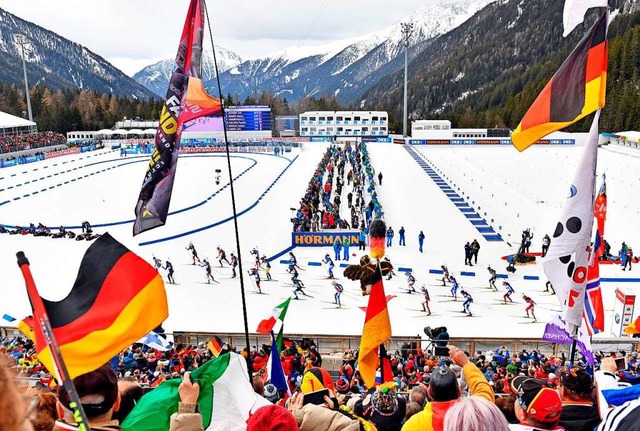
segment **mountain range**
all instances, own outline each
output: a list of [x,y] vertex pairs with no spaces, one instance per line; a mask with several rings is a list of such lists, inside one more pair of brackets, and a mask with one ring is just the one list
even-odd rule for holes
[[[219,59],[220,79],[224,95],[230,94],[240,101],[252,94],[268,91],[291,100],[313,96],[332,94],[344,103],[352,102],[383,77],[404,67],[404,55],[401,28],[399,23],[366,36],[338,50],[323,49],[301,56],[289,50],[275,55],[242,61],[241,57],[227,50],[217,49]],[[409,57],[413,58],[437,37],[457,27],[483,7],[495,0],[443,0],[439,5],[418,10],[401,21],[414,23],[410,44]],[[142,69],[133,78],[160,96],[164,95],[172,67],[173,60],[168,59]],[[205,85],[213,94],[217,94],[217,86],[212,75],[205,72]]]
[[79,44],[75,43],[37,25],[24,20],[0,8],[0,69],[2,73],[1,81],[23,86],[22,48],[18,41],[18,34],[26,35],[27,42],[24,46],[29,85],[43,84],[52,89],[78,88],[94,90],[103,93],[147,99],[157,95],[125,74],[103,58]]

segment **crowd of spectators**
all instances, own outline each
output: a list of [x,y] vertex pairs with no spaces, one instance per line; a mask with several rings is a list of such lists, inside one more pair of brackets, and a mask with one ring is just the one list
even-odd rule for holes
[[7,153],[25,150],[45,147],[64,144],[66,143],[66,137],[62,134],[50,131],[45,132],[27,133],[8,135],[0,135],[0,153]]
[[[251,359],[254,391],[274,405],[268,407],[270,414],[256,413],[267,427],[288,423],[286,430],[377,430],[386,431],[443,430],[488,431],[525,430],[639,430],[640,426],[634,419],[640,412],[640,397],[616,407],[610,406],[602,390],[622,391],[619,381],[634,385],[640,378],[636,374],[639,364],[637,353],[618,352],[609,357],[597,352],[594,370],[580,362],[569,368],[565,356],[555,357],[535,350],[512,353],[503,346],[494,350],[472,354],[452,345],[446,345],[447,355],[438,356],[409,344],[387,356],[393,378],[368,389],[357,370],[358,351],[345,351],[341,358],[342,363],[332,376],[323,365],[323,359],[312,339],[287,340],[280,356],[292,396],[264,379],[270,351],[270,345],[241,350],[240,354]],[[92,393],[90,388],[111,385],[116,391],[99,417],[89,418],[93,429],[115,429],[132,410],[141,397],[166,380],[182,379],[180,394],[183,404],[187,397],[192,405],[197,401],[197,386],[188,381],[189,373],[214,357],[205,344],[190,345],[177,343],[164,352],[137,343],[126,349],[100,369],[74,379],[79,394]],[[15,430],[28,429],[19,421],[27,418],[36,430],[69,429],[54,425],[70,419],[69,401],[63,390],[57,390],[53,379],[37,360],[33,342],[19,337],[0,339],[0,358],[3,362],[0,379],[0,429]],[[188,418],[192,428],[179,428],[172,419],[171,429],[201,430],[201,421],[194,407]],[[8,367],[13,367],[23,390],[26,385],[28,397],[20,396],[15,386],[9,384]],[[307,397],[320,390],[329,394],[322,400],[308,404]],[[237,351],[235,347],[224,344],[221,354]],[[13,407],[13,414],[1,414]],[[28,413],[16,414],[21,409]]]
[[53,232],[50,228],[39,222],[37,226],[33,223],[29,223],[29,227],[24,227],[18,225],[12,228],[0,224],[0,234],[19,235],[29,235],[41,237],[49,237],[55,239],[62,238],[75,239],[76,241],[85,240],[90,241],[99,237],[100,235],[93,232],[93,229],[91,225],[88,221],[84,221],[81,226],[81,233],[77,234],[70,229],[60,226],[57,232]]
[[[357,143],[353,146],[348,143],[343,146],[332,145],[327,149],[308,184],[307,188],[294,217],[292,217],[293,231],[302,232],[314,232],[329,229],[365,229],[373,218],[379,218],[383,216],[382,210],[377,198],[374,176],[375,172],[371,166],[365,143]],[[343,208],[343,190],[348,189],[346,199],[348,215]]]

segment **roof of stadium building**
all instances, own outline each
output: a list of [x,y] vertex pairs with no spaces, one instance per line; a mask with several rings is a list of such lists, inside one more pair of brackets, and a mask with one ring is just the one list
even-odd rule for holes
[[35,122],[31,121],[0,111],[0,129],[19,127],[24,127],[35,126],[36,124]]

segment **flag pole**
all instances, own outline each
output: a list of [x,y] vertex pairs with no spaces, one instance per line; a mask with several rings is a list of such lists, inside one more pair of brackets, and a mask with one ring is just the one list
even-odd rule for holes
[[43,337],[47,344],[51,353],[55,370],[54,370],[68,395],[71,402],[69,407],[72,411],[74,419],[78,426],[78,430],[89,431],[90,429],[89,422],[83,409],[80,399],[63,359],[58,345],[55,339],[48,315],[38,291],[30,269],[29,262],[24,253],[25,252],[17,252],[18,263],[24,278],[28,296],[30,301],[39,325],[34,325],[34,331],[39,331]]
[[202,0],[210,36],[212,46],[214,66],[215,69],[218,92],[222,103],[221,104],[222,121],[227,163],[230,188],[236,245],[238,256],[238,263],[243,316],[244,321],[245,339],[247,354],[247,363],[251,375],[251,368],[250,347],[246,298],[245,288],[243,274],[240,242],[234,186],[230,157],[229,144],[225,119],[225,114],[224,97],[221,89],[220,76],[217,63],[215,46],[211,29],[206,0]]

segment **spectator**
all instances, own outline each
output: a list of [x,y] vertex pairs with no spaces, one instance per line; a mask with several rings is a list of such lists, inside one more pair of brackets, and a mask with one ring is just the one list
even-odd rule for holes
[[415,402],[419,404],[423,408],[426,403],[426,394],[424,390],[419,386],[415,386],[411,391],[409,397],[409,402]]
[[509,431],[509,425],[505,417],[497,406],[484,398],[475,396],[464,398],[454,405],[447,411],[444,422],[444,431]]
[[563,428],[557,426],[559,422],[562,409],[562,401],[557,391],[547,387],[545,381],[541,379],[536,379],[525,376],[519,376],[514,378],[511,384],[511,388],[517,396],[517,400],[515,404],[515,410],[516,416],[520,422],[519,424],[511,425],[509,429],[521,431],[548,430],[562,430]]
[[0,364],[0,429],[4,431],[29,431],[33,430],[31,424],[28,420],[32,414],[37,404],[32,404],[26,403],[24,398],[20,396],[17,388],[13,380],[15,378],[11,373],[7,365],[6,366],[3,360]]
[[[449,409],[459,401],[461,393],[457,378],[452,370],[447,367],[437,367],[431,372],[428,393],[430,400],[423,411],[410,418],[403,427],[401,431],[442,431],[445,415]],[[476,395],[485,399],[492,403],[495,401],[493,391],[480,370],[470,361],[466,354],[455,346],[449,345],[450,358],[453,363],[462,367],[462,372],[469,387],[471,395]]]
[[465,265],[473,266],[471,262],[472,256],[472,251],[471,246],[469,242],[466,242],[465,247],[464,245],[465,259]]
[[568,431],[591,431],[600,423],[600,419],[597,407],[594,405],[592,394],[594,386],[590,375],[584,369],[574,366],[570,370],[566,370],[560,374],[560,378],[559,393],[563,402],[561,415],[559,425],[563,427]]
[[[479,243],[475,238],[471,244],[471,257],[475,258],[474,259],[474,263],[477,264],[478,255],[480,247],[480,245]],[[471,261],[470,259],[469,262]]]
[[[106,364],[96,370],[76,377],[73,381],[91,428],[120,429],[118,421],[113,419],[113,413],[120,408],[121,398],[118,389],[117,375],[110,364]],[[58,400],[57,411],[60,418],[56,423],[54,430],[64,430],[75,429],[73,413],[70,407],[71,400],[62,385],[58,387]]]
[[419,248],[420,253],[423,253],[423,245],[425,237],[423,231],[420,231],[418,238]]
[[143,395],[143,390],[141,385],[132,376],[118,380],[118,390],[121,400],[120,407],[113,415],[113,419],[116,419],[121,424],[127,416],[133,409],[138,401]]
[[170,422],[170,431],[203,431],[203,423],[201,414],[196,412],[197,402],[199,394],[199,384],[191,382],[190,377],[190,372],[186,371],[184,374],[182,382],[178,389],[180,400],[178,408],[178,412],[171,415]]

